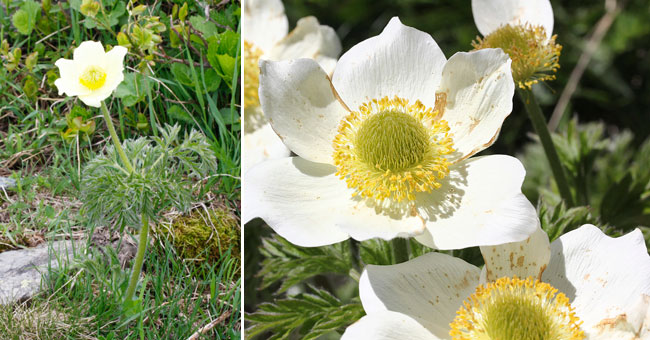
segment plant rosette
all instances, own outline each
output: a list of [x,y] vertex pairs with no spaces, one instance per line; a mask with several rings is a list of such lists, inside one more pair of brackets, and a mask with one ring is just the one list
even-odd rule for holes
[[245,151],[242,164],[245,171],[255,164],[267,159],[280,158],[289,156],[290,151],[275,134],[265,118],[259,103],[258,89],[259,85],[259,60],[286,60],[298,58],[311,58],[316,60],[330,75],[336,64],[336,60],[341,52],[341,42],[331,27],[319,24],[317,19],[310,16],[298,20],[296,28],[288,34],[288,21],[284,11],[284,6],[280,0],[252,0],[244,2],[244,16],[246,24],[246,31],[244,44],[244,110],[245,128],[243,142]]
[[548,236],[540,228],[527,241],[481,248],[486,265],[481,269],[455,257],[439,253],[429,253],[404,263],[390,266],[366,266],[359,283],[360,299],[367,314],[348,328],[341,339],[348,339],[485,339],[515,340],[542,339],[647,339],[650,335],[650,261],[642,234],[638,229],[619,238],[608,237],[593,225],[584,225],[578,229],[563,235],[549,245]]
[[475,23],[483,38],[478,38],[472,44],[475,49],[492,48],[501,48],[512,58],[512,71],[515,82],[522,88],[530,88],[535,83],[555,79],[555,73],[560,66],[558,62],[562,47],[555,43],[556,36],[552,35],[554,22],[553,11],[549,0],[472,0],[471,4]]
[[106,53],[100,42],[90,41],[84,41],[73,51],[73,60],[61,58],[54,63],[59,68],[60,76],[54,83],[58,89],[59,95],[76,96],[87,106],[100,107],[103,100],[109,97],[116,88],[124,79],[124,58],[127,52],[126,47],[116,46]]
[[504,119],[511,113],[514,90],[508,55],[497,49],[457,53],[448,60],[430,35],[402,24],[398,18],[393,18],[380,35],[359,43],[341,57],[331,79],[315,60],[261,61],[260,101],[273,128],[288,147],[299,156],[262,162],[248,171],[243,195],[245,203],[244,222],[259,216],[280,235],[296,245],[319,246],[340,242],[350,237],[359,240],[416,236],[425,245],[443,250],[480,245],[492,245],[524,240],[534,232],[537,219],[535,209],[520,191],[525,171],[518,159],[503,155],[468,158],[495,142]]

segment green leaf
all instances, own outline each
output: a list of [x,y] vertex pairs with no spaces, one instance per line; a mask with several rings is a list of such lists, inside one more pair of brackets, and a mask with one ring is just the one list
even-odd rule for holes
[[23,87],[23,91],[27,97],[28,97],[33,100],[36,99],[38,92],[38,87],[32,77],[27,77],[24,83]]
[[32,0],[28,0],[23,2],[18,11],[16,11],[12,17],[12,23],[21,34],[26,35],[30,35],[36,24],[36,22],[40,13],[41,7],[39,4]]
[[228,107],[227,108],[223,108],[219,110],[221,116],[224,123],[224,124],[229,125],[240,123],[240,116],[237,111],[232,110],[230,109],[232,108]]
[[240,38],[239,34],[233,31],[226,31],[218,35],[219,42],[217,47],[216,54],[226,54],[230,55],[234,57],[237,52],[238,43]]
[[181,7],[178,12],[178,17],[180,21],[184,21],[188,13],[188,5],[186,1]]
[[167,114],[172,120],[173,121],[179,121],[188,124],[194,124],[194,121],[188,112],[184,110],[181,106],[177,105],[171,105],[167,110]]
[[220,76],[230,85],[232,81],[232,78],[234,71],[236,63],[236,59],[229,55],[223,55],[221,54],[216,56],[219,67],[221,71]]
[[537,209],[541,224],[541,228],[548,234],[549,240],[551,242],[560,236],[585,224],[599,224],[596,218],[592,215],[590,206],[580,206],[568,209],[566,207],[563,202],[556,205],[549,205],[543,200],[541,200]]
[[117,88],[114,93],[114,96],[122,99],[122,104],[125,106],[131,106],[139,102],[144,100],[146,92],[145,89],[145,81],[147,81],[143,76],[137,73],[127,73],[124,80]]
[[189,22],[193,27],[204,35],[204,38],[209,38],[207,37],[215,36],[219,33],[216,25],[205,18],[201,16],[195,15],[189,18]]
[[177,81],[184,85],[192,86],[194,85],[192,80],[191,71],[189,66],[181,63],[173,63],[170,68],[171,71]]
[[33,29],[35,22],[31,21],[28,13],[21,9],[14,13],[12,19],[12,23],[21,34],[25,35],[29,35]]
[[307,248],[296,246],[276,234],[272,238],[263,240],[263,245],[260,251],[265,258],[262,264],[262,269],[259,274],[262,278],[262,290],[280,281],[279,292],[284,292],[290,287],[316,275],[328,273],[347,275],[352,267],[349,259],[349,250],[346,242],[320,247],[311,247]]
[[211,92],[216,91],[219,87],[221,83],[221,78],[214,69],[208,69],[204,71],[205,83],[207,92]]
[[311,287],[312,294],[304,293],[285,299],[277,300],[273,303],[260,304],[257,312],[246,315],[246,319],[251,325],[246,331],[247,336],[251,338],[269,332],[273,334],[270,339],[286,339],[292,334],[298,333],[300,339],[314,339],[324,334],[334,331],[342,331],[348,326],[361,318],[365,314],[359,301],[355,299],[352,303],[345,304],[327,291]]

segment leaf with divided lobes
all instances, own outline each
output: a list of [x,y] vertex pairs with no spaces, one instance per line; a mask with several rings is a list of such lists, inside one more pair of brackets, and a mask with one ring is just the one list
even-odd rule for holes
[[260,305],[257,312],[251,314],[247,314],[246,319],[251,325],[245,332],[250,338],[270,331],[273,335],[269,339],[287,339],[291,335],[299,334],[301,339],[314,339],[324,334],[334,331],[341,331],[364,315],[363,308],[357,299],[351,303],[344,303],[327,291],[310,287],[311,293],[302,293],[290,298],[278,300],[273,303],[265,303]]

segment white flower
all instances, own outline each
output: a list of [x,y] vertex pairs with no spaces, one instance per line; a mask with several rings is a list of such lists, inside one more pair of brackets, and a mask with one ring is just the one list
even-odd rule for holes
[[[389,266],[367,266],[360,280],[360,297],[367,315],[347,329],[342,339],[505,339],[594,339],[616,339],[621,340],[648,339],[650,334],[650,261],[642,234],[638,229],[620,238],[610,238],[593,225],[585,225],[562,236],[549,246],[547,235],[540,229],[528,240],[501,246],[480,248],[487,265],[482,270],[457,258],[439,253],[430,253],[401,264]],[[515,275],[529,280],[514,279]],[[491,336],[484,335],[489,329]]]
[[274,129],[288,147],[299,156],[260,163],[246,174],[243,197],[245,202],[244,221],[261,216],[279,235],[300,246],[318,246],[339,242],[350,237],[359,240],[415,236],[426,245],[443,249],[460,248],[478,245],[491,245],[523,240],[533,232],[537,223],[536,211],[520,191],[525,172],[521,163],[514,158],[502,155],[467,158],[494,143],[504,119],[511,113],[514,88],[510,72],[510,60],[501,50],[493,49],[456,54],[447,60],[434,40],[428,34],[404,25],[394,17],[381,34],[357,44],[341,57],[331,78],[315,61],[308,59],[276,62],[261,61],[260,97],[264,111]]
[[74,51],[72,60],[62,58],[57,60],[55,64],[60,70],[60,78],[56,80],[55,84],[59,91],[59,95],[76,96],[87,105],[100,108],[102,101],[111,95],[124,78],[123,72],[124,68],[123,61],[128,49],[121,46],[116,46],[106,53],[100,42],[90,41],[83,41]]
[[505,25],[520,26],[528,24],[535,26],[540,26],[544,28],[546,36],[551,38],[554,24],[554,18],[551,4],[549,0],[472,0],[471,5],[475,23],[479,31],[483,36],[487,36],[495,31]]
[[549,0],[472,0],[472,9],[474,20],[479,31],[485,37],[472,43],[475,49],[492,48],[501,48],[512,58],[512,71],[514,80],[523,88],[529,88],[537,82],[555,79],[555,73],[559,67],[558,61],[562,46],[555,43],[556,37],[552,35],[554,20],[551,4]]
[[245,131],[243,142],[244,149],[242,166],[244,171],[253,165],[264,160],[290,156],[290,151],[275,134],[263,115],[259,102],[258,92],[259,80],[259,69],[258,64],[260,59],[277,60],[285,60],[299,58],[311,58],[317,61],[324,69],[331,73],[341,52],[341,46],[340,41],[331,27],[322,25],[313,17],[306,17],[298,20],[296,28],[288,35],[288,20],[284,13],[284,8],[281,0],[246,0],[244,4],[244,16],[246,24],[244,38],[244,107]]

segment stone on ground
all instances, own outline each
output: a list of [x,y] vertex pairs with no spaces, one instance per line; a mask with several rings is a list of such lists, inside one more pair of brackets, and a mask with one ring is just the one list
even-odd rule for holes
[[[72,241],[57,241],[50,244],[45,243],[33,248],[8,251],[0,253],[0,304],[10,304],[16,302],[23,301],[33,296],[40,289],[42,276],[47,273],[48,267],[57,268],[62,264],[70,261],[74,258]],[[79,247],[74,250],[79,251]]]

